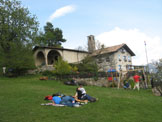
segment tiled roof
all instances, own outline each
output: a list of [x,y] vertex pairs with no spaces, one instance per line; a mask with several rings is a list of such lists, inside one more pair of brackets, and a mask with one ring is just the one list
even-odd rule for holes
[[133,56],[135,56],[135,55],[126,44],[123,43],[123,44],[113,46],[101,49],[95,51],[90,55],[95,56],[107,53],[112,53],[117,51],[123,47],[124,48]]
[[33,48],[33,52],[34,51],[38,49],[51,49],[60,50],[64,50],[76,52],[86,53],[89,54],[89,52],[85,51],[77,50],[73,49],[61,48],[52,47],[46,46],[36,46]]

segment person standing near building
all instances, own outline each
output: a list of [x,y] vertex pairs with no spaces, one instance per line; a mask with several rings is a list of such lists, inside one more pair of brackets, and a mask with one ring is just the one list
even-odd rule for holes
[[133,76],[135,84],[133,89],[137,88],[139,92],[140,86],[139,88],[140,77],[137,73]]

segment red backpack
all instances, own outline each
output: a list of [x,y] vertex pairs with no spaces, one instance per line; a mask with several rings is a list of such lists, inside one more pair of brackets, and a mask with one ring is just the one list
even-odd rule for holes
[[52,100],[52,96],[45,96],[44,100]]

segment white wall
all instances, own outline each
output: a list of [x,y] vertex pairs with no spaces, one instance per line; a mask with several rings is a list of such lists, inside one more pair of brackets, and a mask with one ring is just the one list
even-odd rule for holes
[[[116,52],[114,56],[114,60],[116,64],[116,70],[120,71],[119,70],[118,64],[119,65],[121,65],[121,69],[124,71],[126,71],[126,66],[128,65],[132,65],[132,59],[130,53],[129,54],[126,50],[125,53],[122,53],[120,49],[119,51]],[[123,56],[126,56],[127,61],[124,61]],[[119,61],[119,57],[117,56],[121,55],[120,56],[121,61]],[[128,56],[130,56],[130,61],[128,61]]]

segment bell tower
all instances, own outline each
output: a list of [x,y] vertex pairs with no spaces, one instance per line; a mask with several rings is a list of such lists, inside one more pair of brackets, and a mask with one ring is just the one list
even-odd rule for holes
[[88,51],[91,53],[96,50],[95,43],[95,39],[93,35],[89,35],[88,38]]

